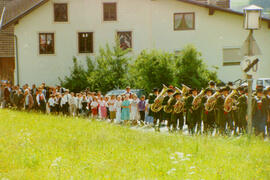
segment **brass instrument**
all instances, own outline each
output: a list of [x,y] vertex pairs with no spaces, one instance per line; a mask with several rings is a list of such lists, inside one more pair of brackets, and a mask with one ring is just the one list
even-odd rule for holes
[[184,107],[185,99],[187,97],[183,96],[188,93],[190,89],[190,88],[185,85],[181,85],[183,86],[182,89],[183,90],[181,90],[177,88],[176,89],[181,92],[182,92],[182,96],[183,95],[180,100],[178,100],[174,106],[174,113],[180,113],[184,111]]
[[152,107],[150,107],[153,112],[158,112],[163,108],[162,104],[164,97],[164,96],[168,89],[168,87],[163,84],[163,88],[160,94],[158,95],[154,101],[154,103],[150,106]]
[[225,112],[229,112],[234,109],[234,100],[233,96],[237,94],[238,93],[237,90],[234,89],[226,98],[224,104],[224,110]]
[[171,96],[170,99],[168,101],[167,105],[164,106],[164,112],[169,113],[171,113],[174,109],[175,108],[171,105],[173,98],[174,100],[174,95],[177,93],[181,93],[181,90],[180,89],[176,87],[175,89],[176,89],[173,95],[172,94],[172,98]]
[[202,97],[204,94],[205,90],[203,88],[200,93],[194,98],[192,104],[192,108],[193,110],[197,110],[200,106],[202,98]]
[[217,98],[220,94],[221,93],[217,91],[217,92],[208,98],[206,103],[205,104],[205,110],[210,112],[211,111],[213,110],[216,104],[217,100]]

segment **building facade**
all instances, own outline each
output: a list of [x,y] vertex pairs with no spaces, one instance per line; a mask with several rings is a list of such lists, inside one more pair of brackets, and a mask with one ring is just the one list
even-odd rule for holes
[[[81,63],[84,63],[87,56],[94,56],[98,51],[99,47],[114,44],[116,35],[120,38],[122,48],[131,47],[132,49],[131,55],[135,55],[144,49],[150,49],[154,48],[172,52],[177,52],[184,48],[187,44],[193,44],[202,54],[203,59],[210,69],[218,68],[217,72],[220,79],[226,82],[236,80],[243,77],[240,65],[242,58],[239,53],[240,49],[248,35],[249,32],[243,29],[243,15],[226,8],[196,2],[189,0],[76,0],[49,0],[32,7],[31,12],[25,13],[21,18],[5,20],[4,28],[10,27],[10,25],[15,23],[14,28],[14,33],[18,38],[18,71],[20,84],[27,83],[34,83],[38,84],[45,82],[50,85],[58,84],[58,78],[63,77],[69,74],[69,70],[72,65],[72,57],[77,57]],[[254,35],[261,49],[263,55],[258,57],[261,59],[258,74],[259,77],[270,77],[270,62],[269,58],[270,34],[269,24],[270,20],[264,18],[261,30],[255,31]]]

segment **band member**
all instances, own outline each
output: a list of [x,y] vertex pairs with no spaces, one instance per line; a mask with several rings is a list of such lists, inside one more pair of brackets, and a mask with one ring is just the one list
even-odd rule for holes
[[204,105],[207,101],[213,94],[213,90],[211,88],[207,88],[205,91],[205,95],[202,99],[202,103],[201,105],[202,109],[202,113],[204,128],[204,133],[206,133],[210,132],[212,134],[214,130],[215,126],[215,112],[213,108],[211,111],[209,111],[205,110]]
[[263,93],[263,89],[259,88],[257,91],[255,98],[254,113],[252,120],[252,124],[255,130],[255,135],[260,135],[261,133],[264,137],[265,135],[265,128],[267,120],[267,100]]
[[[179,121],[178,126],[179,130],[182,131],[184,123],[184,120],[183,111],[181,111],[179,110],[181,105],[183,106],[184,104],[182,103],[184,103],[182,99],[181,93],[176,93],[174,94],[174,98],[171,103],[171,104],[173,107],[173,112],[171,114],[171,122],[173,126],[173,131],[176,131],[177,129],[177,120]],[[181,100],[182,102],[180,105]]]
[[212,93],[215,93],[216,89],[216,83],[215,82],[211,80],[210,82],[209,80],[209,84],[208,82],[209,87],[212,91]]
[[[193,111],[192,107],[192,103],[194,99],[198,94],[198,93],[197,89],[193,88],[194,89],[191,89],[189,97],[188,96],[185,103],[185,107],[187,115],[187,122],[189,133],[194,134],[195,132],[196,123],[200,120],[201,120],[201,115],[200,110],[197,110]],[[198,131],[199,129],[201,127],[198,127]],[[199,124],[198,126],[200,126]]]
[[221,90],[222,95],[217,98],[217,102],[216,106],[217,112],[217,117],[216,117],[219,129],[219,133],[223,135],[226,131],[226,123],[228,123],[228,126],[230,130],[232,127],[232,122],[231,113],[225,112],[224,109],[224,105],[226,97],[229,95],[230,88],[227,86],[228,87],[223,87]]
[[[168,89],[167,92],[167,96],[165,96],[162,104],[164,107],[167,106],[167,109],[165,108],[163,108],[163,120],[167,120],[167,126],[169,131],[171,131],[171,128],[170,128],[172,124],[171,117],[171,115],[173,107],[171,104],[171,103],[170,99],[173,98],[174,90],[172,89]],[[168,109],[168,111],[166,110]]]
[[153,112],[151,109],[151,106],[154,102],[157,97],[158,97],[159,91],[157,88],[154,88],[153,91],[154,92],[149,95],[149,102],[148,102],[150,105],[149,112],[149,116],[152,116],[154,119],[153,124],[154,122],[154,127],[157,127],[156,130],[159,131],[160,123],[162,116],[162,115],[161,111],[157,112]]
[[237,109],[238,107],[238,125],[237,125],[239,129],[239,133],[242,133],[247,131],[247,118],[246,120],[247,112],[247,98],[248,98],[246,94],[247,90],[247,88],[243,87],[239,87],[239,95],[240,93],[238,100]]

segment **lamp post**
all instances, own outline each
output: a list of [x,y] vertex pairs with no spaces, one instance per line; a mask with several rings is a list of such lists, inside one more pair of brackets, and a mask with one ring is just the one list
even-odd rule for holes
[[[261,23],[262,8],[258,6],[254,5],[251,5],[243,9],[245,18],[244,21],[244,27],[245,29],[250,31],[248,41],[248,56],[251,57],[255,55],[254,50],[254,41],[253,34],[254,30],[256,30],[260,29]],[[248,107],[247,111],[248,119],[248,132],[250,136],[252,133],[252,80],[252,75],[247,74],[247,72],[246,71],[246,76],[248,83]]]

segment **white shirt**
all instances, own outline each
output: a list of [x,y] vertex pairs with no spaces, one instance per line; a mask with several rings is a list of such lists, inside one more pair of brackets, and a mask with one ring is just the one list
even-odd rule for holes
[[46,100],[44,94],[39,94],[36,96],[36,100],[39,106],[40,104],[40,99],[43,98],[43,99],[46,104]]
[[114,99],[113,101],[112,99],[108,101],[109,112],[110,111],[116,111],[116,100]]
[[98,102],[94,101],[91,103],[91,107],[93,108],[97,108],[98,106]]
[[51,96],[51,99],[50,97],[48,101],[49,105],[50,106],[54,106],[55,105],[55,101]]
[[62,97],[61,102],[61,106],[62,106],[67,103],[69,103],[70,99],[71,99],[71,95],[70,94],[66,94]]

